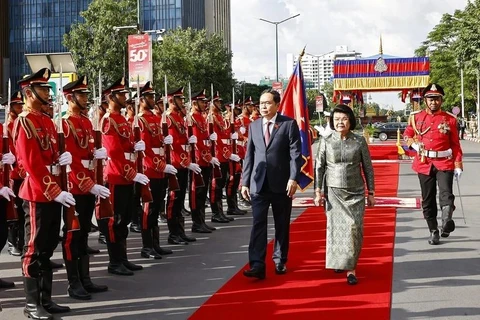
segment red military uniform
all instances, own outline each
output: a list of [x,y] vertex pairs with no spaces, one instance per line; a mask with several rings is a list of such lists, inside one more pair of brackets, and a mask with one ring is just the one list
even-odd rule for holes
[[161,130],[160,118],[151,112],[139,113],[139,125],[141,133],[141,140],[145,141],[146,148],[144,152],[146,157],[142,158],[144,162],[145,172],[148,178],[153,178],[160,179],[165,177],[164,170],[166,166],[165,157],[165,149],[163,141],[163,136]]
[[105,173],[107,183],[115,185],[126,185],[133,184],[133,179],[137,173],[135,167],[134,140],[132,128],[129,122],[119,113],[113,113],[107,112],[101,121],[103,137],[103,144],[107,150],[109,159],[106,164]]
[[[454,168],[463,168],[462,159],[463,154],[460,145],[456,123],[456,117],[448,112],[440,111],[433,114],[427,109],[410,114],[408,126],[404,132],[404,136],[408,146],[416,141],[422,144],[424,149],[429,154],[421,155],[422,151],[418,152],[414,159],[412,167],[417,173],[421,173],[427,175],[429,174],[432,166],[434,166],[439,170],[454,170]],[[437,158],[434,153],[439,151],[443,152],[449,150],[450,148],[452,152],[451,156]]]
[[189,147],[188,140],[186,132],[186,125],[182,114],[178,111],[174,111],[167,114],[168,133],[173,137],[172,151],[172,156],[171,158],[173,166],[178,169],[187,168],[191,161],[189,153]]
[[221,163],[227,163],[229,160],[232,153],[230,143],[230,136],[231,134],[229,129],[230,123],[227,122],[220,113],[213,113],[212,115],[214,123],[214,131],[217,135],[218,138],[216,142],[216,155]]
[[[243,114],[241,114],[235,121],[235,126],[237,133],[238,131],[239,138],[237,141],[237,151],[239,156],[243,159],[245,158],[245,150],[248,138],[248,131],[251,121],[249,117]],[[245,129],[245,133],[241,134],[240,130],[242,127]]]
[[210,144],[210,135],[208,131],[208,124],[202,113],[196,111],[191,114],[192,122],[192,127],[193,133],[197,138],[196,151],[195,149],[197,163],[202,167],[209,167],[211,166],[210,162],[212,159]]

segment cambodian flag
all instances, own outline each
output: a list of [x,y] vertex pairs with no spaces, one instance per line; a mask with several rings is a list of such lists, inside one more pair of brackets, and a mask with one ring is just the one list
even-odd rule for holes
[[281,114],[297,120],[297,123],[300,131],[301,143],[301,151],[303,160],[300,177],[298,183],[299,187],[303,191],[313,182],[314,172],[310,137],[309,132],[309,117],[306,96],[305,85],[301,65],[300,58],[290,79],[280,104],[279,111]]

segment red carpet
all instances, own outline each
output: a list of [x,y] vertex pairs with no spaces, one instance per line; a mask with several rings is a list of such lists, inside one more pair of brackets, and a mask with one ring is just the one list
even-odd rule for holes
[[[322,208],[309,208],[298,217],[291,225],[291,241],[287,274],[282,276],[275,275],[273,262],[271,261],[272,243],[270,241],[267,256],[267,278],[262,281],[245,278],[242,274],[243,268],[195,312],[190,319],[194,320],[207,319],[337,319],[370,319],[381,320],[390,318],[391,296],[396,209],[390,208],[377,208],[367,209],[365,219],[364,244],[357,269],[357,276],[360,283],[356,286],[347,286],[345,274],[337,274],[330,270],[325,270],[325,236],[326,220]],[[396,196],[397,192],[399,165],[394,163],[376,163],[375,166],[376,192],[378,196]]]
[[398,160],[399,158],[398,151],[398,147],[394,144],[387,143],[384,143],[380,144],[370,144],[369,146],[371,157],[374,160],[383,160],[387,159],[392,160]]

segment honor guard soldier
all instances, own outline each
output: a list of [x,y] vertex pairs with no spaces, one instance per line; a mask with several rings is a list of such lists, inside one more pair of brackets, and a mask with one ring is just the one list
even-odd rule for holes
[[203,187],[192,188],[192,181],[190,181],[190,190],[191,188],[190,199],[191,215],[193,224],[192,227],[192,232],[197,233],[210,233],[217,229],[206,224],[205,217],[206,204],[208,188],[212,173],[212,166],[221,166],[217,158],[212,156],[211,151],[211,141],[216,141],[217,137],[216,133],[209,134],[208,128],[208,124],[204,116],[207,98],[206,99],[205,89],[191,96],[192,101],[191,122],[193,135],[197,137],[197,141],[195,153],[197,164],[200,165],[204,183]]
[[[404,135],[407,145],[417,151],[412,167],[418,174],[422,195],[422,208],[430,233],[429,244],[435,245],[439,244],[440,236],[447,237],[456,228],[452,217],[454,209],[453,179],[459,179],[463,170],[462,157],[463,153],[461,147],[457,130],[455,115],[441,110],[444,93],[443,88],[437,84],[430,84],[422,91],[426,105],[426,109],[411,113]],[[441,231],[438,230],[436,197],[437,191],[437,182],[439,190],[439,199],[442,216],[442,222]]]
[[140,95],[138,121],[141,140],[145,142],[145,155],[143,159],[143,164],[146,176],[150,179],[150,186],[153,202],[144,203],[143,211],[140,220],[143,247],[141,250],[141,256],[145,258],[156,259],[162,259],[161,255],[172,254],[171,250],[161,248],[159,244],[159,234],[158,217],[164,203],[168,181],[165,174],[171,174],[176,175],[177,169],[170,164],[166,164],[165,155],[165,145],[171,145],[174,137],[170,136],[163,137],[161,129],[161,119],[153,113],[155,101],[155,92],[151,85],[150,80],[140,89]]
[[[1,154],[0,157],[1,160],[0,165],[0,250],[2,250],[7,241],[7,235],[10,236],[8,228],[8,223],[13,223],[17,224],[19,220],[13,221],[8,220],[15,218],[13,210],[15,210],[12,201],[16,201],[14,192],[10,187],[10,174],[2,169],[6,166],[10,167],[16,163],[16,158],[13,153],[9,151]],[[0,288],[11,288],[15,286],[13,282],[7,281],[0,279]],[[5,150],[9,146],[8,141],[4,141],[4,139],[0,139],[0,152],[5,149],[3,143],[7,143]],[[4,125],[0,124],[0,134],[3,138],[4,130]],[[6,106],[8,103],[8,98],[6,98],[7,101],[2,101],[1,104]],[[10,208],[10,214],[13,216],[9,216],[8,211],[8,205]],[[4,184],[8,179],[8,183]]]
[[215,178],[211,184],[210,193],[210,199],[212,214],[212,222],[227,223],[235,219],[224,215],[222,198],[223,190],[226,186],[226,179],[228,178],[229,166],[229,161],[238,162],[240,161],[240,157],[236,154],[231,152],[230,139],[238,139],[238,133],[230,134],[229,122],[224,119],[222,115],[222,99],[217,91],[212,98],[212,103],[210,112],[213,119],[214,132],[218,135],[218,139],[216,142],[216,155],[219,159],[221,171],[221,178]]
[[[238,104],[239,108],[237,108],[241,113],[237,118],[236,116],[235,125],[236,129],[239,135],[239,139],[237,141],[237,148],[238,154],[242,160],[242,164],[245,157],[246,146],[248,139],[248,129],[251,122],[250,118],[251,114],[249,109],[253,104],[252,97],[248,97],[242,104]],[[241,196],[240,187],[237,193],[237,200],[242,206],[246,207],[250,207],[252,205],[245,199]],[[239,185],[241,181],[239,178]]]
[[69,166],[72,162],[72,156],[68,151],[59,155],[57,141],[58,135],[53,122],[44,112],[48,112],[50,92],[51,87],[48,82],[51,73],[49,69],[43,68],[36,73],[20,80],[19,84],[26,100],[24,111],[19,116],[13,134],[14,139],[21,148],[16,149],[19,161],[23,166],[27,175],[19,190],[19,197],[24,199],[25,221],[25,237],[26,241],[22,258],[22,269],[24,277],[24,288],[26,296],[26,305],[23,313],[28,317],[35,319],[53,319],[51,313],[59,313],[71,311],[69,307],[58,305],[51,300],[53,275],[51,267],[50,259],[58,242],[61,222],[62,206],[69,207],[76,204],[72,194],[60,188],[58,175],[60,171],[58,166]]
[[188,170],[192,171],[196,173],[200,173],[201,169],[199,165],[191,162],[189,151],[190,143],[197,143],[197,138],[194,136],[187,138],[186,126],[184,118],[186,114],[184,103],[183,87],[168,93],[168,99],[169,107],[166,115],[166,119],[168,127],[168,132],[173,138],[173,149],[171,153],[172,161],[173,166],[178,170],[177,174],[179,190],[174,191],[170,189],[167,199],[167,223],[169,227],[169,232],[168,243],[173,244],[186,244],[190,242],[196,241],[196,239],[185,234],[184,223],[184,218],[181,213],[183,208],[188,185]]
[[156,95],[156,99],[154,108],[153,113],[160,118],[165,110],[164,101],[163,102],[164,97],[162,93],[159,93]]
[[68,286],[68,293],[71,298],[82,300],[92,299],[90,293],[107,291],[109,287],[102,285],[95,285],[91,280],[89,273],[89,256],[87,251],[88,235],[97,197],[106,198],[110,196],[110,190],[102,185],[95,184],[94,160],[103,160],[107,158],[107,152],[105,148],[94,149],[93,127],[89,118],[85,115],[88,105],[88,85],[86,76],[81,76],[75,81],[69,83],[63,87],[63,92],[68,104],[68,109],[63,119],[63,129],[66,141],[66,149],[71,153],[73,158],[69,175],[71,186],[70,192],[74,195],[80,226],[80,230],[68,232],[64,225],[63,255],[67,272]]
[[[11,164],[12,168],[10,171],[10,178],[12,182],[12,189],[16,196],[13,201],[15,202],[15,209],[19,220],[10,221],[9,225],[8,236],[8,252],[14,256],[21,256],[24,244],[24,232],[25,216],[23,208],[23,200],[18,195],[19,189],[26,175],[26,173],[22,166],[17,162]],[[9,110],[7,127],[9,147],[11,153],[15,156],[16,154],[16,150],[12,135],[15,122],[19,115],[22,111],[24,103],[21,91],[17,91],[12,94],[10,101],[10,106]],[[8,104],[8,98],[6,98],[0,104],[4,105]]]
[[145,150],[145,143],[141,141],[135,143],[131,125],[121,113],[121,109],[125,108],[126,95],[127,91],[123,76],[102,92],[108,100],[108,109],[101,121],[101,125],[103,137],[103,144],[107,150],[108,159],[105,168],[106,183],[111,192],[111,201],[113,205],[114,216],[109,219],[103,219],[98,222],[101,232],[106,236],[109,258],[108,273],[120,275],[133,275],[133,271],[140,270],[144,267],[129,262],[127,258],[127,243],[128,229],[127,225],[130,221],[132,213],[135,209],[133,200],[134,194],[134,183],[137,182],[144,185],[148,184],[149,180],[144,174],[138,173],[135,169],[135,152],[141,152]]

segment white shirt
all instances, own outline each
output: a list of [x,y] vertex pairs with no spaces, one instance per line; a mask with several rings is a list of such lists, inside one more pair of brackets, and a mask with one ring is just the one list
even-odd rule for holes
[[[262,130],[264,134],[265,134],[267,127],[267,123],[270,123],[275,124],[276,118],[278,114],[274,114],[276,115],[268,121],[264,118],[262,118],[262,125],[263,123]],[[273,129],[274,126],[272,125],[269,126],[269,130],[270,136],[271,136]]]

